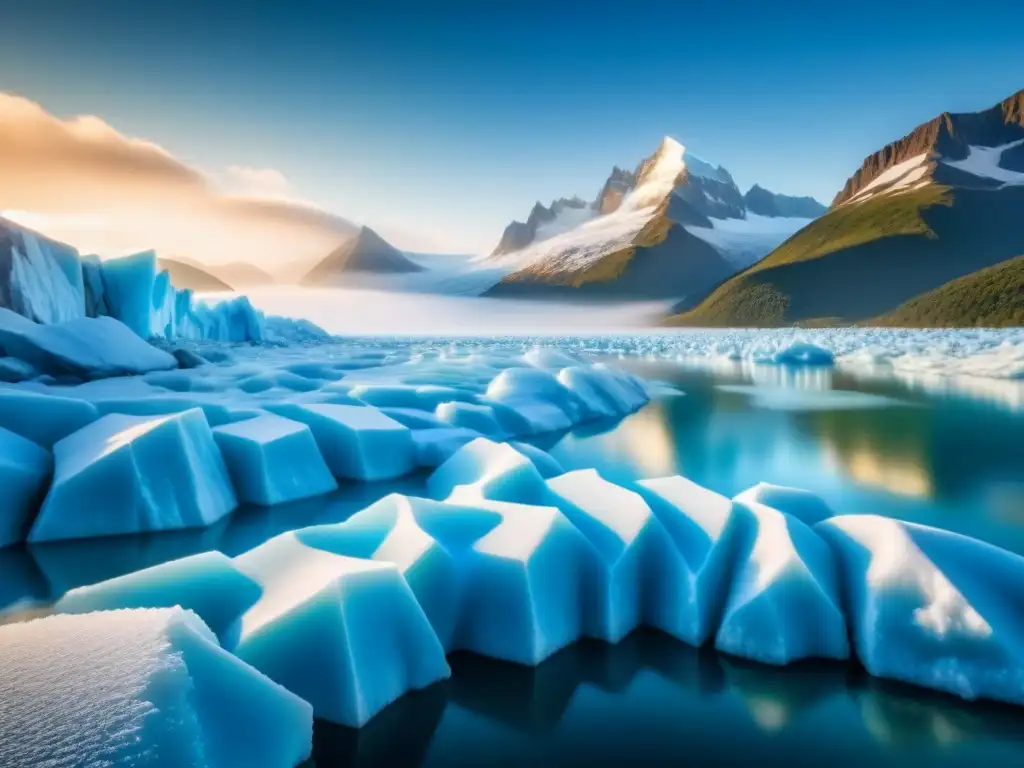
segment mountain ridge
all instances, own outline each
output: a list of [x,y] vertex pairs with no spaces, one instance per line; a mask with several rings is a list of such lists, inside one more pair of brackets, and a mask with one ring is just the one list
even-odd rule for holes
[[[578,197],[565,199],[572,204],[531,212],[531,220],[541,222],[532,228],[515,221],[505,231],[498,249],[482,263],[512,264],[512,269],[485,294],[491,296],[522,295],[584,298],[593,295],[624,298],[676,298],[680,291],[700,290],[734,273],[799,227],[806,219],[780,216],[780,207],[788,213],[811,198],[788,198],[759,188],[767,218],[776,217],[781,224],[758,229],[748,215],[746,200],[728,170],[688,153],[683,145],[667,136],[652,155],[640,161],[633,172],[615,166],[594,201],[587,205]],[[508,250],[511,243],[526,243],[516,250]]]
[[837,195],[827,213],[793,235],[757,263],[711,288],[706,294],[683,302],[681,312],[665,320],[670,325],[728,326],[865,322],[970,273],[993,266],[1024,252],[1024,173],[1009,167],[1003,156],[1009,151],[1009,165],[1019,164],[1024,143],[1024,91],[1019,91],[998,104],[975,113],[943,113],[867,157]]

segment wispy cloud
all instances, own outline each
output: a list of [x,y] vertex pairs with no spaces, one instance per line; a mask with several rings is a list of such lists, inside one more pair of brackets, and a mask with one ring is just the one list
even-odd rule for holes
[[107,255],[151,246],[166,255],[182,255],[210,262],[245,260],[265,266],[316,258],[328,252],[355,230],[349,221],[291,197],[287,177],[274,169],[231,166],[218,181],[184,162],[156,144],[123,135],[99,117],[85,115],[63,120],[49,113],[39,104],[15,95],[0,93],[0,211],[84,251]]

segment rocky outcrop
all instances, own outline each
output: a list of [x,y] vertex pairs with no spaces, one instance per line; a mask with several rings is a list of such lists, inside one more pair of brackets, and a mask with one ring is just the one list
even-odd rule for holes
[[600,215],[605,215],[617,211],[627,193],[636,187],[637,180],[636,173],[615,166],[592,205],[593,209]]
[[587,202],[577,197],[571,198],[561,198],[552,202],[551,207],[545,207],[540,201],[536,202],[528,217],[526,222],[513,221],[506,228],[498,245],[491,255],[500,255],[517,251],[535,241],[538,230],[541,226],[555,221],[562,212],[569,209],[582,211],[588,206]]
[[[1011,143],[1024,138],[1024,89],[992,107],[975,113],[944,113],[922,124],[906,135],[868,156],[854,175],[850,177],[832,203],[833,208],[851,199],[882,174],[897,165],[922,154],[939,156],[947,160],[961,160],[967,157],[970,146],[993,147]],[[935,166],[930,172],[932,178],[940,184],[960,176],[946,166]],[[1011,162],[1020,161],[1015,152],[1011,157]]]

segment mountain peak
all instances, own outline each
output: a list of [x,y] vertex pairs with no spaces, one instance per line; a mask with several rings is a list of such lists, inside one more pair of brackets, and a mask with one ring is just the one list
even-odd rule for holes
[[354,238],[343,243],[331,252],[321,261],[302,279],[302,283],[308,285],[329,284],[336,281],[346,273],[396,273],[421,271],[422,267],[408,259],[404,254],[389,243],[368,226],[362,226]]

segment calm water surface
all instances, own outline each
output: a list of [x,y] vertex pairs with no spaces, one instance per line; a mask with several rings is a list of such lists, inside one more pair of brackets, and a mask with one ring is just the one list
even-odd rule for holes
[[[646,629],[613,646],[588,641],[564,650],[534,670],[459,653],[452,658],[453,679],[402,699],[360,731],[318,723],[313,762],[315,766],[718,765],[772,763],[850,765],[1024,765],[1024,709],[973,703],[869,678],[853,664],[806,663],[775,670],[688,647]],[[937,392],[891,379],[858,379],[826,369],[708,368],[623,360],[638,373],[673,384],[686,395],[665,395],[618,424],[598,424],[539,442],[569,469],[594,466],[613,481],[679,473],[730,496],[761,480],[807,488],[820,493],[838,513],[878,513],[951,529],[1024,553],[1024,385],[1004,384],[975,393]],[[287,529],[342,519],[391,490],[424,495],[422,475],[396,484],[351,486],[330,497],[270,510],[244,510],[208,530],[0,550],[0,606],[13,619],[29,605],[50,603],[68,589],[198,551],[216,549],[236,555]]]

